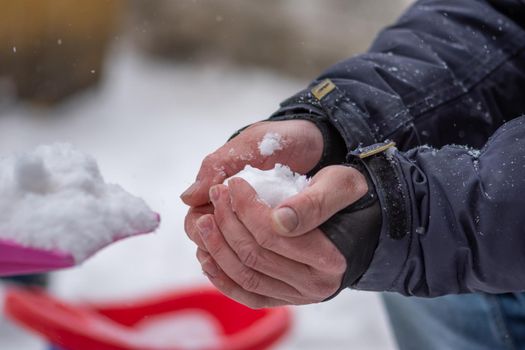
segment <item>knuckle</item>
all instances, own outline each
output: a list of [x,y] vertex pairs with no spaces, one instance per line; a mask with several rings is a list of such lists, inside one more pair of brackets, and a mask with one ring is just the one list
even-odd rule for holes
[[184,229],[188,236],[191,238],[192,233],[191,232],[192,228],[193,230],[193,221],[190,214],[189,214],[185,217],[184,222]]
[[365,195],[368,191],[368,185],[365,180],[362,181],[360,181],[356,184],[355,185],[355,192],[361,197]]
[[236,212],[240,213],[245,216],[246,216],[250,213],[249,208],[251,208],[253,201],[257,200],[257,197],[253,194],[249,193],[248,195],[244,190],[241,195],[238,194],[242,192],[237,191],[236,195],[232,196],[232,205],[234,208]]
[[333,272],[338,275],[341,275],[345,273],[347,268],[347,263],[345,257],[338,253],[339,254],[334,254],[334,256],[332,264],[333,268]]
[[206,247],[209,253],[214,257],[220,258],[222,256],[224,249],[222,245],[218,243],[214,240],[212,239],[210,239],[206,241]]
[[231,194],[230,199],[231,207],[234,212],[238,214],[242,217],[246,216],[248,212],[246,209],[247,204],[246,197],[247,196],[241,196],[237,195],[237,194],[232,186],[228,186],[230,187]]
[[318,298],[325,299],[330,296],[332,295],[339,289],[340,283],[333,280],[320,280],[315,282],[313,287],[312,289],[314,295]]
[[187,231],[190,227],[191,222],[192,224],[192,220],[194,216],[192,210],[193,209],[189,209],[186,214],[184,220],[184,229]]
[[222,167],[221,171],[222,170],[227,174],[233,174],[237,173],[240,169],[237,169],[237,167],[234,162],[229,161],[231,162],[226,161],[228,162],[223,163]]
[[185,231],[189,239],[193,241],[193,242],[197,242],[197,238],[195,237],[199,234],[197,234],[193,218],[187,217],[185,220],[184,227],[185,225]]
[[202,164],[203,168],[205,168],[212,167],[212,166],[215,162],[216,161],[216,157],[215,153],[211,153],[204,157]]
[[353,195],[358,195],[360,198],[368,192],[368,185],[366,180],[362,174],[359,171],[355,170],[355,174],[351,176],[345,176],[343,181],[344,183],[344,188],[345,188],[352,192]]
[[244,265],[251,268],[255,268],[258,267],[260,258],[258,249],[257,249],[251,245],[247,244],[242,246],[241,246],[238,251],[239,258]]
[[256,239],[257,243],[262,247],[268,250],[272,250],[275,246],[275,239],[276,239],[274,235],[266,233],[262,233],[258,235],[257,234]]
[[217,153],[214,153],[207,155],[203,160],[201,165],[201,169],[199,175],[202,179],[203,176],[212,176],[217,174],[218,173],[222,173],[224,172],[224,168],[222,164],[221,157]]
[[237,288],[232,287],[229,283],[225,283],[222,278],[223,277],[218,277],[216,278],[215,278],[211,281],[214,286],[224,294],[229,297],[236,300],[236,296],[235,289]]
[[327,256],[319,261],[322,266],[322,270],[329,272],[329,273],[338,275],[343,274],[346,270],[347,265],[345,257],[334,247],[335,251],[330,254],[327,254]]
[[204,252],[200,249],[197,249],[195,254],[198,261],[202,264],[202,263],[207,257]]
[[242,270],[240,278],[240,284],[243,289],[247,291],[254,292],[258,290],[260,285],[260,278],[253,270],[246,268]]
[[215,208],[214,217],[216,223],[218,227],[222,230],[226,228],[227,227],[229,222],[224,214],[223,210],[221,210],[220,206],[217,208]]

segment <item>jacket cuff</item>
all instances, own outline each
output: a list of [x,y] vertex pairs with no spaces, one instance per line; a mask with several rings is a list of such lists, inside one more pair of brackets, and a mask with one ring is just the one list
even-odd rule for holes
[[336,129],[341,136],[346,146],[347,153],[361,146],[366,146],[379,142],[369,125],[369,117],[367,113],[359,108],[331,79],[325,79],[309,88],[302,91],[281,103],[280,109],[272,115],[272,118],[298,113],[298,111],[305,111],[311,114],[324,116],[328,122]]
[[377,246],[367,270],[351,287],[358,290],[381,291],[393,291],[403,268],[406,263],[412,238],[411,221],[411,209],[408,185],[404,180],[404,176],[401,167],[402,157],[392,144],[383,143],[374,145],[366,149],[358,149],[349,156],[364,166],[373,182],[375,187],[382,211],[383,218]]

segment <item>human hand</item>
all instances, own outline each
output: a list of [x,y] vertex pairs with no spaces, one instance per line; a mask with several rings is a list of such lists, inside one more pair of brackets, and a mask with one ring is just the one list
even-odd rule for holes
[[[213,214],[202,215],[197,222],[200,238],[206,249],[197,249],[197,256],[205,273],[213,284],[225,294],[238,301],[253,308],[267,307],[288,304],[308,304],[322,301],[331,296],[340,288],[343,276],[346,270],[346,261],[344,257],[327,237],[317,227],[340,210],[356,201],[367,192],[366,180],[357,170],[343,166],[331,166],[323,169],[312,179],[312,183],[306,190],[284,202],[276,209],[271,209],[259,200],[256,193],[247,182],[239,178],[230,180],[229,187],[218,185],[211,188],[210,193],[211,200],[215,209]],[[281,226],[269,224],[283,205],[296,213],[297,223],[295,229],[286,232],[294,236],[285,237],[279,234],[283,232]]]
[[[213,208],[209,203],[209,190],[214,185],[221,184],[227,178],[239,172],[248,164],[261,169],[272,169],[276,163],[287,164],[294,172],[305,173],[311,170],[320,161],[323,150],[323,137],[317,126],[311,122],[304,120],[288,120],[257,123],[244,130],[237,136],[214,152],[207,156],[202,163],[195,182],[181,195],[181,199],[191,207],[185,219],[185,230],[189,236],[201,249],[205,249],[199,236],[195,225],[196,221],[202,216],[213,212]],[[284,148],[275,151],[271,156],[262,156],[258,149],[258,144],[268,132],[279,133]]]

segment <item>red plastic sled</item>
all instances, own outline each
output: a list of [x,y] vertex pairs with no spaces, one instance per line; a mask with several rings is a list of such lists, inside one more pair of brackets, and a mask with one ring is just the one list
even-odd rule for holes
[[286,334],[291,325],[291,314],[287,308],[252,310],[224,296],[219,292],[210,288],[196,289],[167,293],[150,298],[107,305],[73,305],[58,300],[41,291],[12,289],[7,290],[5,309],[10,317],[48,339],[50,343],[69,350],[188,350],[179,344],[159,344],[155,336],[142,337],[138,336],[140,325],[171,315],[195,312],[206,315],[214,324],[217,335],[213,345],[191,347],[192,350],[263,350],[274,344]]

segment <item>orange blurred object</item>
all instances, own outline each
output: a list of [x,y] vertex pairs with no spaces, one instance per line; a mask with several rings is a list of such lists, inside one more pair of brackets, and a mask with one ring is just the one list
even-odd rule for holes
[[117,29],[119,17],[122,11],[122,0],[98,0],[82,1],[56,0],[0,0],[0,78],[7,78],[14,88],[14,94],[20,98],[43,104],[51,104],[97,83],[100,77],[107,48]]
[[[14,288],[8,290],[6,297],[6,311],[9,316],[28,328],[44,336],[51,343],[64,349],[73,350],[183,350],[189,349],[224,350],[263,350],[280,340],[288,331],[291,325],[291,315],[289,309],[283,308],[252,310],[226,297],[214,289],[202,288],[171,292],[139,300],[121,302],[108,305],[75,305],[60,301],[39,290],[30,291]],[[157,336],[139,334],[145,323],[153,324],[171,315],[181,315],[182,319],[191,312],[205,316],[218,333],[213,343],[188,347],[180,344],[162,344],[162,340]]]

